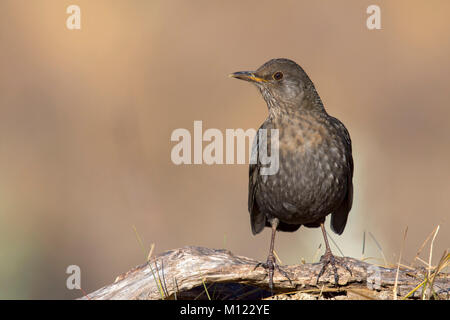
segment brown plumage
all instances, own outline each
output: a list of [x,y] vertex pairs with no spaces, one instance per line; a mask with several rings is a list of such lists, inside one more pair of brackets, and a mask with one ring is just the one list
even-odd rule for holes
[[[331,264],[335,272],[335,282],[338,283],[336,268],[336,259],[331,253],[323,224],[327,215],[331,214],[331,229],[338,234],[342,234],[352,205],[353,195],[353,164],[351,142],[348,131],[340,121],[327,113],[311,80],[300,66],[288,59],[273,59],[261,66],[257,71],[232,73],[232,77],[252,82],[257,86],[268,106],[269,116],[260,127],[270,133],[272,129],[278,129],[279,138],[278,142],[279,170],[273,175],[261,175],[261,161],[250,165],[248,207],[253,235],[261,232],[264,227],[272,227],[272,237],[268,260],[265,265],[269,270],[269,284],[271,288],[274,266],[281,270],[275,263],[273,256],[273,246],[276,231],[295,231],[302,225],[309,227],[321,227],[325,238],[326,252],[322,259],[323,267],[318,277],[323,273],[327,264]],[[254,149],[258,153],[260,141],[257,134]],[[268,140],[268,148],[270,151],[270,134]]]

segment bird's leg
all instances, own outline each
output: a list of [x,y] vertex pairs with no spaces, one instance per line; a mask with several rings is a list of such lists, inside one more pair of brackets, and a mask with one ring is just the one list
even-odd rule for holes
[[261,266],[268,270],[269,280],[269,287],[272,292],[273,290],[273,280],[274,270],[275,268],[287,278],[291,284],[293,283],[285,271],[281,269],[277,263],[275,262],[275,258],[273,250],[274,250],[274,244],[276,232],[279,222],[280,221],[276,218],[271,218],[273,219],[269,220],[272,228],[272,232],[270,245],[269,254],[266,263],[259,263],[255,266],[254,270],[255,269]]
[[320,224],[323,235],[326,247],[326,249],[325,254],[321,257],[320,261],[323,265],[318,275],[317,279],[317,283],[319,282],[319,278],[322,276],[325,271],[328,264],[331,264],[334,273],[335,285],[338,286],[339,277],[336,266],[337,264],[342,265],[349,271],[350,275],[352,274],[352,273],[348,266],[343,262],[337,261],[337,257],[334,256],[331,251],[328,240],[325,228],[323,222]]
[[273,289],[273,278],[275,263],[275,259],[273,251],[274,249],[274,244],[277,226],[278,226],[278,219],[274,218],[276,219],[271,220],[272,232],[270,245],[269,254],[267,260],[268,271],[269,277],[269,287],[272,291]]

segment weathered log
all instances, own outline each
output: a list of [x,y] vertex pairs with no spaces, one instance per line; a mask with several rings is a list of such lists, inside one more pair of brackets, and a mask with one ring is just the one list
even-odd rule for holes
[[[200,247],[184,247],[165,252],[153,258],[145,264],[138,266],[116,278],[115,282],[85,296],[79,299],[210,299],[253,299],[270,296],[268,289],[267,271],[263,268],[254,268],[258,261],[242,256],[237,256],[226,250],[218,250]],[[318,263],[282,266],[289,279],[276,270],[274,276],[274,294],[288,293],[307,294],[316,293],[316,296],[340,296],[345,299],[392,299],[397,270],[397,268],[387,268],[378,266],[352,258],[345,257],[340,260],[345,262],[351,273],[345,268],[338,267],[339,286],[335,286],[333,273],[330,266],[317,284],[317,277],[322,265]],[[397,295],[404,296],[422,282],[426,274],[425,269],[408,269],[400,268],[397,281]],[[450,290],[449,273],[441,273],[436,276],[433,289],[438,298],[448,299]],[[416,297],[422,293],[418,289],[411,297]],[[278,297],[287,297],[287,295],[278,295]]]

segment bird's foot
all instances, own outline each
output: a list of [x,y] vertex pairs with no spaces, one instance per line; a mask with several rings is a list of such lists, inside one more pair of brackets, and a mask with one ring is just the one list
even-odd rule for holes
[[269,256],[266,263],[261,262],[257,264],[256,265],[254,269],[255,270],[259,267],[263,267],[263,268],[268,270],[269,282],[269,287],[272,292],[273,290],[273,278],[275,268],[277,270],[284,276],[288,279],[292,286],[292,282],[288,275],[286,271],[285,271],[276,263],[274,258],[273,256]]
[[335,285],[338,286],[339,284],[339,277],[337,267],[338,266],[344,267],[352,276],[352,273],[350,269],[344,259],[339,257],[335,257],[331,252],[332,251],[328,251],[321,257],[320,262],[322,265],[322,267],[317,277],[317,279],[316,283],[318,283],[320,278],[324,273],[328,265],[332,265],[331,266],[333,270],[334,274]]

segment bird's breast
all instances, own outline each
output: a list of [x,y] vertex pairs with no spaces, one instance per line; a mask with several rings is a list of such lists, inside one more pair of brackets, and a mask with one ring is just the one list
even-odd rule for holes
[[337,203],[341,202],[345,194],[347,186],[347,176],[348,172],[345,146],[340,138],[326,124],[311,120],[304,122],[295,119],[278,127],[279,131],[279,143],[277,152],[279,156],[279,169],[277,173],[272,175],[261,176],[259,190],[258,201],[272,213],[283,215],[285,222],[289,223],[315,221],[320,216],[325,216],[333,210]]

